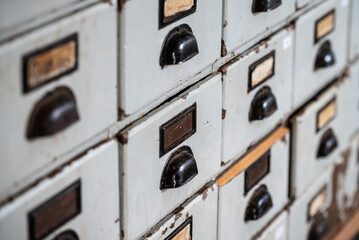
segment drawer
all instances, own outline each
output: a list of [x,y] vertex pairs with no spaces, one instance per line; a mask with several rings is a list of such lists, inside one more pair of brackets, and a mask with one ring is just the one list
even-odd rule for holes
[[333,183],[336,190],[335,197],[336,204],[338,207],[338,217],[341,221],[345,221],[353,212],[354,208],[357,207],[358,203],[357,201],[359,192],[359,160],[358,156],[359,150],[359,133],[351,140],[350,144],[346,150],[341,155],[342,159],[341,164],[335,165],[335,169],[333,177]]
[[198,239],[215,240],[217,233],[217,212],[218,190],[215,184],[195,194],[192,198],[188,200],[168,216],[140,239],[155,240],[187,240]]
[[354,0],[351,0],[351,14],[350,33],[350,43],[349,56],[350,60],[352,60],[359,56],[359,35],[357,32],[357,27],[359,24],[359,2]]
[[342,5],[340,0],[329,0],[316,7],[298,19],[296,25],[296,35],[294,72],[293,95],[293,107],[298,108],[307,101],[332,80],[333,76],[339,73],[344,67],[346,63],[347,28],[339,26],[348,26],[348,4]]
[[5,104],[0,105],[0,114],[2,118],[0,125],[0,158],[6,160],[0,162],[0,199],[4,198],[8,191],[25,183],[30,175],[37,172],[51,164],[59,164],[56,160],[59,156],[74,148],[99,132],[103,131],[117,120],[117,93],[116,86],[117,82],[116,65],[116,30],[116,13],[115,9],[106,5],[98,5],[87,10],[38,30],[6,44],[0,46],[0,70],[2,78],[0,85],[0,101]]
[[216,180],[220,187],[219,189],[218,240],[237,239],[239,235],[241,239],[251,239],[251,237],[265,227],[284,207],[288,201],[289,160],[289,129],[281,127],[241,159],[231,168]]
[[350,137],[357,129],[357,125],[356,121],[358,112],[357,108],[358,98],[356,92],[358,87],[353,87],[353,83],[357,84],[349,78],[338,79],[332,87],[328,89],[311,102],[291,119],[292,125],[292,149],[291,153],[292,165],[292,195],[298,196],[305,191],[327,166],[340,161],[339,154],[345,149],[349,142]]
[[[41,181],[40,183],[0,209],[0,239],[28,239],[32,240],[43,239],[63,239],[118,239],[120,231],[119,219],[118,150],[118,145],[116,141],[111,141],[100,146],[88,152],[81,158],[71,162],[62,169],[62,171]],[[98,177],[93,177],[97,174]]]
[[331,181],[333,169],[331,165],[326,171],[322,173],[315,182],[312,182],[311,186],[307,189],[306,193],[296,200],[290,208],[289,211],[289,227],[288,232],[289,236],[289,240],[318,239],[323,239],[328,234],[330,227],[330,210],[332,207],[332,183]]
[[287,240],[288,238],[287,233],[288,235],[288,217],[289,219],[288,213],[284,211],[263,231],[257,239],[260,240]]
[[252,39],[279,23],[285,21],[287,17],[294,13],[295,7],[295,0],[285,0],[287,1],[273,0],[269,1],[257,0],[240,1],[234,0],[224,0],[224,14],[223,39],[227,52],[233,51],[234,49],[243,45]]
[[273,37],[267,42],[262,43],[245,53],[232,63],[222,68],[223,76],[223,108],[224,114],[223,119],[222,150],[222,157],[223,165],[245,153],[249,146],[266,135],[290,112],[291,104],[290,99],[291,99],[293,51],[293,30],[289,29],[282,31]]
[[197,191],[217,174],[220,168],[221,134],[221,75],[214,75],[204,80],[157,109],[134,125],[121,132],[119,136],[121,142],[120,147],[120,155],[123,161],[121,183],[122,181],[122,190],[125,194],[122,201],[123,207],[122,215],[124,236],[128,239],[135,239],[143,235],[156,223]]
[[102,2],[99,0],[57,0],[53,1],[39,0],[30,1],[14,0],[1,0],[0,19],[0,40],[4,37],[9,37],[15,34],[19,34],[19,32],[28,30],[31,26],[44,24],[51,19],[55,17],[58,17],[64,14],[75,10],[79,8],[93,4],[97,2]]
[[[200,72],[207,68],[211,69],[211,65],[220,57],[220,53],[222,18],[222,2],[217,0],[132,0],[126,2],[122,7],[120,14],[119,26],[120,36],[120,84],[119,95],[120,107],[125,115],[130,115],[139,111],[159,98],[169,97],[168,92],[178,91],[190,82],[194,83],[199,80]],[[134,13],[140,13],[140,18]],[[144,42],[143,37],[147,38]]]

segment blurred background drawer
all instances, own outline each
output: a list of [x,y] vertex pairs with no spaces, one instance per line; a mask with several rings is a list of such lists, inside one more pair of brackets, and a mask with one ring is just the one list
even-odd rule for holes
[[[168,0],[150,0],[144,1],[138,0],[126,1],[121,10],[119,23],[120,39],[120,84],[119,95],[120,107],[126,116],[137,112],[157,99],[165,97],[169,98],[168,92],[178,88],[183,88],[186,82],[194,82],[199,80],[200,72],[206,68],[210,68],[213,63],[220,57],[220,50],[222,19],[222,2],[217,0],[184,0],[180,1]],[[188,10],[179,11],[177,4]]]
[[317,180],[311,183],[311,185],[304,194],[293,203],[289,210],[289,227],[288,231],[290,240],[317,239],[322,239],[329,233],[329,213],[328,209],[330,208],[332,201],[332,181],[331,181],[333,169],[334,168],[330,167],[320,175]]
[[349,6],[341,4],[342,0],[329,0],[316,7],[311,11],[298,18],[296,25],[295,56],[293,92],[293,108],[297,108],[312,97],[338,74],[342,71],[346,63],[347,55],[346,56],[348,28],[342,26],[347,26],[348,22]]
[[292,85],[293,47],[293,32],[290,28],[289,30],[284,30],[272,37],[269,41],[261,43],[250,50],[237,60],[222,68],[223,76],[223,109],[224,113],[223,120],[222,147],[222,162],[227,164],[230,160],[234,160],[245,153],[248,147],[266,135],[271,131],[290,113]]
[[295,0],[287,0],[283,1],[277,0],[266,1],[260,0],[249,0],[245,1],[229,0],[224,0],[224,13],[223,39],[227,52],[230,52],[236,48],[239,47],[258,35],[268,30],[272,27],[281,22],[287,20],[285,19],[295,12]]
[[184,240],[201,239],[212,240],[216,239],[217,233],[217,213],[218,191],[217,186],[214,184],[197,193],[191,198],[184,203],[175,211],[158,224],[141,239],[156,240]]
[[29,239],[33,240],[42,239],[71,239],[117,239],[120,233],[119,219],[118,150],[118,146],[117,142],[112,141],[102,145],[99,147],[90,151],[82,157],[72,162],[68,165],[59,173],[42,181],[36,186],[6,205],[0,209],[0,239]]
[[123,209],[122,215],[124,236],[128,239],[134,239],[140,237],[156,223],[197,191],[217,174],[220,169],[221,127],[221,75],[213,75],[199,83],[142,119],[137,123],[120,133],[120,155],[123,163],[121,180],[122,184],[123,199],[122,203]]
[[[258,232],[266,226],[284,207],[288,201],[289,158],[289,133],[279,139],[268,149],[251,165],[238,175],[222,187],[220,183],[219,194],[218,240],[224,240],[237,239],[239,235],[241,239],[250,239]],[[248,155],[263,148],[260,146],[253,149]],[[244,155],[244,158],[239,160],[239,164],[248,160]],[[270,136],[262,142],[271,141],[272,137]]]
[[60,21],[4,45],[0,46],[0,70],[2,77],[0,84],[0,112],[2,119],[0,124],[1,158],[7,160],[0,163],[0,199],[4,198],[8,190],[25,183],[28,176],[51,164],[56,165],[57,157],[76,147],[86,140],[103,131],[117,120],[116,27],[116,9],[103,5],[98,5],[69,18]]
[[358,87],[358,81],[356,83],[349,78],[337,79],[337,83],[318,96],[296,115],[291,119],[292,123],[292,150],[291,154],[292,168],[292,195],[298,196],[304,192],[317,177],[330,165],[336,162],[340,162],[339,154],[346,148],[350,140],[350,136],[354,134],[357,129],[357,111],[356,109],[358,100],[356,95],[357,87],[353,87],[354,83]]

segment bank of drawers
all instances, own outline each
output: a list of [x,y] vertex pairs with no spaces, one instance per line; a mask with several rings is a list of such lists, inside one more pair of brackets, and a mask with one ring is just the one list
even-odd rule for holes
[[64,167],[61,172],[43,180],[30,190],[5,206],[0,209],[0,239],[29,239],[33,240],[42,239],[115,239],[120,235],[119,219],[119,210],[118,159],[117,161],[118,149],[117,142],[110,141],[90,151],[79,159],[75,160]]
[[[120,107],[125,114],[131,115],[171,91],[195,79],[197,74],[206,68],[210,67],[220,55],[220,51],[222,2],[217,0],[205,0],[183,1],[184,7],[180,1],[168,1],[159,6],[162,1],[154,0],[143,1],[139,0],[126,1],[120,13],[119,24],[120,79],[119,100]],[[177,12],[177,8],[189,10]]]
[[[0,125],[1,153],[0,170],[0,239],[161,239],[165,240],[232,239],[315,239],[326,234],[332,226],[346,220],[351,210],[357,206],[358,187],[359,101],[359,66],[355,26],[357,5],[355,1],[338,0],[312,1],[308,0],[266,1],[269,5],[261,5],[262,1],[206,0],[124,1],[115,2],[79,1],[68,0],[64,2],[39,4],[21,17],[9,18],[0,27],[0,33],[13,34],[21,28],[8,29],[27,21],[23,28],[31,29],[33,16],[42,15],[32,31],[23,31],[21,36],[0,42],[1,103],[0,110],[2,121]],[[19,8],[17,2],[5,1],[1,12]],[[47,16],[52,12],[59,15],[50,21]],[[93,140],[99,135],[104,136],[101,142]],[[77,152],[76,157],[68,153]]]
[[0,200],[10,189],[26,180],[30,175],[55,162],[57,158],[107,128],[117,120],[117,96],[116,87],[117,83],[116,74],[117,61],[116,56],[116,13],[115,9],[106,5],[97,5],[75,15],[35,31],[23,37],[0,46],[0,70],[2,80],[0,84],[1,105],[0,112],[2,119],[0,126],[1,151],[0,158],[7,160],[0,163]]

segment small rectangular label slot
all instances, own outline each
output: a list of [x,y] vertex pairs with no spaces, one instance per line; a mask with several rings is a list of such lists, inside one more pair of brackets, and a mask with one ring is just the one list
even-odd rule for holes
[[336,99],[335,97],[327,103],[317,114],[317,119],[316,128],[317,132],[319,131],[331,121],[336,117],[336,110],[337,112],[336,105]]
[[270,150],[269,150],[264,154],[254,163],[245,171],[245,194],[247,193],[262,179],[270,172]]
[[158,0],[160,1],[159,28],[161,28],[189,15],[190,14],[195,12],[196,10],[196,1],[198,0]]
[[275,51],[272,51],[267,55],[262,58],[249,66],[248,90],[248,92],[249,92],[257,87],[273,76],[274,76],[275,72]]
[[166,240],[192,240],[192,217],[190,217],[180,226],[165,239]]
[[325,204],[327,195],[327,187],[325,186],[311,201],[309,204],[308,209],[308,221],[311,219],[318,213],[322,210]]
[[77,57],[78,53],[78,49],[77,34],[74,34],[68,37],[48,46],[24,56],[23,61],[23,92],[26,93],[38,87],[51,81],[59,78],[76,70],[78,66],[78,61]]
[[161,157],[168,152],[173,149],[191,136],[196,132],[196,103],[191,106],[171,119],[160,127],[160,157]]
[[324,16],[317,20],[315,24],[315,43],[326,36],[334,30],[335,26],[335,10],[332,10]]
[[55,230],[76,216],[81,213],[81,184],[80,180],[79,180],[69,186],[53,197],[31,211],[28,215],[29,226],[30,240],[37,240],[42,239]]

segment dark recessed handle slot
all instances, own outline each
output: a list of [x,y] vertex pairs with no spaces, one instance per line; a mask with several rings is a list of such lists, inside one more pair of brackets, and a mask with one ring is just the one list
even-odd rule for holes
[[320,213],[314,220],[308,234],[308,240],[320,240],[324,239],[328,232],[329,228],[328,220],[324,217],[322,213]]
[[315,65],[315,70],[326,68],[333,66],[335,63],[336,62],[334,52],[332,51],[331,44],[329,41],[325,41],[319,48],[316,58]]
[[269,87],[264,87],[258,91],[254,97],[252,101],[251,106],[249,113],[249,121],[262,120],[269,117],[270,116],[277,110],[277,104],[276,99],[271,90]]
[[166,37],[163,46],[160,58],[160,65],[162,68],[166,65],[171,65],[180,64],[185,62],[196,56],[199,52],[197,41],[193,33],[191,28],[187,25],[183,24],[170,31]]
[[335,150],[338,145],[337,139],[332,130],[333,129],[328,129],[323,135],[320,141],[320,142],[317,154],[317,158],[329,156],[328,155]]
[[27,130],[27,138],[32,139],[40,137],[50,136],[55,134],[67,128],[79,120],[79,116],[74,95],[70,89],[66,87],[58,87],[53,91],[49,92],[41,99],[36,103],[32,111],[28,125]]
[[280,0],[253,0],[252,9],[252,13],[267,12],[268,12],[272,11],[278,7],[282,4],[282,1]]
[[79,238],[77,234],[72,230],[68,230],[61,232],[61,233],[56,236],[55,236],[53,240],[79,240]]
[[272,207],[273,206],[271,197],[265,185],[261,185],[258,189],[256,189],[251,198],[247,206],[245,214],[245,221],[250,221],[257,220],[264,216]]
[[178,149],[171,154],[167,162],[162,174],[160,185],[161,190],[181,187],[189,182],[198,174],[198,170],[197,165],[192,151],[188,146],[183,146]]

